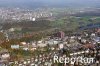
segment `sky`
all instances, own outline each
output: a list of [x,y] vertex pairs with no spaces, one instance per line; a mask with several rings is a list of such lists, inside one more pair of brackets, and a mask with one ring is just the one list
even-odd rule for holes
[[14,7],[12,6],[21,7],[40,7],[44,6],[53,7],[65,7],[69,6],[73,7],[77,6],[75,7],[82,6],[89,6],[94,7],[92,6],[99,7],[100,7],[100,0],[0,0],[0,6],[4,7],[2,6]]

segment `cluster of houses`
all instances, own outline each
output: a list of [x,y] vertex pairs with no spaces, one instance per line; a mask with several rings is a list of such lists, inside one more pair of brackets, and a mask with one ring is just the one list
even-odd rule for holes
[[[79,34],[76,34],[78,33],[69,36],[65,36],[64,32],[62,32],[62,31],[58,33],[55,36],[55,34],[52,36],[46,37],[48,38],[43,38],[39,41],[24,42],[20,42],[20,44],[11,45],[11,48],[14,49],[22,49],[26,51],[29,50],[29,51],[33,51],[38,49],[38,47],[43,48],[48,46],[48,44],[50,49],[51,49],[50,53],[46,53],[40,54],[37,56],[30,57],[19,60],[15,61],[17,62],[13,61],[12,63],[10,62],[12,65],[14,62],[14,66],[53,66],[51,65],[55,66],[57,64],[53,63],[53,56],[56,55],[61,56],[66,55],[67,57],[67,55],[63,53],[69,51],[70,51],[70,54],[69,55],[73,57],[78,56],[83,56],[84,53],[86,55],[84,56],[90,57],[90,56],[95,58],[95,62],[94,65],[96,62],[100,62],[100,58],[99,60],[100,56],[100,34],[99,36],[100,31],[99,31],[100,29],[97,30],[93,31],[93,30],[91,31],[87,30],[89,31],[84,31]],[[3,54],[2,57],[6,58],[10,57],[9,53],[5,53],[7,54]],[[73,65],[75,64],[70,64]]]

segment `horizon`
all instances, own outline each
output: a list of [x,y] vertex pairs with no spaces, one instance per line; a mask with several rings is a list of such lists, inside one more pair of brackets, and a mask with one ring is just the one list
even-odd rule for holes
[[0,0],[0,7],[19,7],[28,8],[32,8],[45,7],[45,6],[48,7],[100,7],[100,0],[76,0],[78,1],[74,0],[16,0],[18,1],[14,0]]

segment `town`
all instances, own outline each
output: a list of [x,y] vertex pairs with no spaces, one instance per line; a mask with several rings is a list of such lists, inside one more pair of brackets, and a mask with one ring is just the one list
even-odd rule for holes
[[51,17],[52,16],[52,12],[48,11],[50,10],[44,11],[46,9],[42,9],[32,10],[27,9],[13,8],[14,9],[10,8],[0,8],[0,19],[3,20],[16,20],[14,21],[18,20],[16,21],[20,20],[18,21],[23,20],[30,20],[35,21],[36,18],[40,18]]
[[[66,8],[48,8],[41,9],[41,8],[33,10],[17,8],[0,8],[0,66],[100,66],[100,11],[99,13],[100,9],[99,8],[91,9],[93,8],[70,9],[70,10]],[[65,58],[75,58],[80,57],[78,61],[73,59],[69,61],[67,62],[69,63],[61,63],[65,61],[61,58],[67,59]],[[59,60],[60,62],[54,60],[56,57],[56,59],[60,58],[62,60]],[[91,62],[87,59],[90,58]],[[92,57],[92,61],[91,59]]]
[[[100,29],[98,28],[94,28],[96,29],[92,29],[80,31],[80,33],[70,33],[70,35],[66,35],[63,31],[58,31],[58,32],[53,34],[50,36],[46,36],[46,37],[41,39],[37,41],[31,40],[33,41],[27,42],[28,41],[20,42],[18,43],[20,44],[13,44],[9,46],[10,49],[11,50],[15,52],[15,53],[19,55],[18,56],[14,58],[8,50],[6,49],[3,49],[1,48],[2,51],[0,51],[1,56],[1,60],[0,63],[1,63],[8,66],[8,65],[21,66],[35,66],[33,65],[38,66],[57,66],[56,63],[53,62],[53,57],[56,55],[60,57],[76,57],[80,56],[85,57],[93,57],[94,59],[93,63],[86,64],[82,63],[84,64],[74,61],[76,62],[65,64],[66,65],[73,65],[77,64],[81,66],[88,65],[95,66],[93,65],[98,66],[99,66],[98,63],[99,65],[100,55]],[[26,55],[23,57],[19,56],[22,54],[21,53]],[[8,48],[8,46],[4,45],[2,47],[6,46],[6,48]],[[60,66],[62,65],[61,63]],[[31,56],[28,56],[29,55]]]

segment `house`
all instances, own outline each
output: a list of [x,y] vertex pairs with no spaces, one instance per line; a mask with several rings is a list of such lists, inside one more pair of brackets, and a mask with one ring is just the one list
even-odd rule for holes
[[61,41],[51,39],[51,40],[48,41],[47,44],[52,45],[56,45]]
[[97,37],[93,38],[94,41],[98,43],[100,43],[100,37]]
[[19,49],[19,45],[11,45],[11,48],[14,49]]
[[3,49],[0,51],[0,56],[1,60],[6,60],[10,58],[10,55],[8,51],[9,50]]
[[63,49],[64,47],[64,45],[63,44],[59,44],[59,49]]
[[36,47],[34,47],[30,49],[32,51],[36,50]]
[[86,44],[82,46],[84,47],[82,48],[88,48],[86,49],[90,48],[94,48],[94,45],[92,44]]
[[6,52],[2,54],[1,53],[1,57],[4,59],[11,57],[10,56],[10,54]]
[[46,44],[41,43],[36,45],[39,47],[46,47],[48,45]]
[[22,45],[26,45],[28,43],[24,42],[21,42]]
[[24,47],[23,50],[28,51],[29,49],[30,48]]

